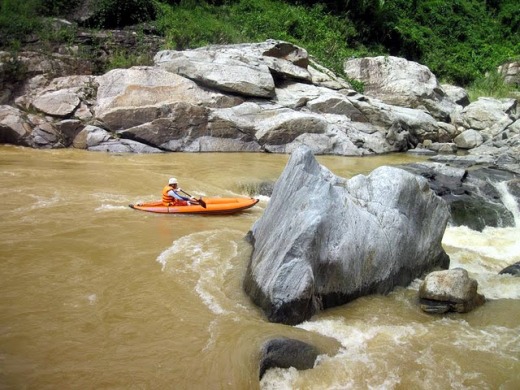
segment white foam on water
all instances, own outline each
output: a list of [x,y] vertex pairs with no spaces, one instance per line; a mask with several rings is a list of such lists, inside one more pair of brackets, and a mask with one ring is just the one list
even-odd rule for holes
[[262,195],[258,195],[254,197],[257,199],[259,199],[260,202],[268,203],[269,202],[271,198],[268,196]]
[[486,299],[520,299],[520,282],[519,278],[512,275],[508,275],[504,274],[500,275],[488,274],[482,274],[478,275],[470,275],[476,279],[477,279],[478,285],[478,292],[486,297]]
[[[321,334],[338,340],[342,346],[338,354],[333,356],[321,355],[317,358],[313,372],[305,371],[299,371],[293,368],[286,369],[276,368],[268,370],[262,379],[261,384],[261,389],[291,389],[300,388],[301,382],[306,384],[310,381],[312,385],[306,385],[305,388],[322,389],[356,389],[360,388],[375,389],[392,389],[400,383],[398,368],[392,366],[392,362],[388,362],[388,356],[385,356],[386,350],[399,350],[409,343],[408,339],[417,333],[417,324],[403,326],[371,325],[357,321],[352,324],[347,323],[343,318],[328,319],[305,322],[295,327]],[[384,339],[382,351],[371,352],[371,344],[376,338],[380,341]],[[321,367],[326,373],[327,383],[322,383],[320,373]]]
[[496,183],[495,187],[499,192],[502,201],[504,205],[513,215],[515,223],[515,226],[520,227],[520,209],[518,204],[515,198],[508,190],[507,186],[507,182],[501,182],[497,184]]
[[486,263],[492,265],[493,261],[508,265],[520,260],[520,228],[516,227],[500,228],[487,227],[482,232],[476,231],[464,226],[457,227],[448,227],[445,232],[442,243],[454,248],[461,249],[467,252],[481,257],[486,258]]
[[196,290],[199,296],[207,307],[216,315],[221,315],[229,313],[228,311],[223,308],[219,303],[217,299],[206,287],[200,280],[197,283]]
[[[171,247],[161,253],[156,260],[161,266],[162,271],[166,271],[173,274],[182,274],[184,281],[193,286],[201,300],[214,314],[221,315],[230,313],[222,305],[229,305],[227,298],[219,286],[224,285],[224,279],[226,274],[232,267],[230,260],[238,254],[238,245],[234,237],[238,239],[244,234],[226,229],[219,230],[199,232],[182,237],[174,241]],[[232,238],[228,238],[231,232]]]
[[157,257],[156,261],[161,264],[161,270],[164,272],[169,261],[169,260],[173,258],[175,254],[183,252],[182,251],[182,247],[186,245],[185,242],[187,239],[184,237],[183,237],[175,241],[174,241],[173,245],[164,251]]
[[208,351],[211,348],[216,344],[216,335],[218,328],[218,321],[219,320],[215,319],[210,322],[210,323],[208,327],[208,331],[210,335],[210,336],[205,346],[202,350],[204,352]]
[[14,210],[15,212],[20,211],[25,213],[29,210],[35,210],[45,208],[49,208],[54,206],[58,204],[64,199],[58,192],[53,192],[55,193],[49,196],[45,196],[37,194],[28,194],[33,200],[33,202],[24,201],[24,206]]
[[387,372],[385,378],[383,379],[381,383],[373,384],[367,384],[367,388],[373,390],[379,390],[394,389],[396,385],[400,384],[400,379],[397,373],[393,372]]
[[261,390],[294,390],[293,381],[298,377],[299,373],[297,369],[293,367],[287,369],[273,368],[266,371],[260,383]]
[[87,296],[87,299],[90,305],[92,305],[96,303],[97,299],[97,295],[95,294],[91,294]]
[[102,201],[109,202],[120,202],[124,200],[122,195],[120,194],[108,193],[104,192],[101,192],[97,193],[89,194],[89,196]]
[[[289,389],[300,388],[302,384],[314,383],[304,388],[323,389],[396,389],[403,385],[402,380],[416,388],[467,388],[468,381],[473,384],[481,384],[486,389],[489,384],[486,374],[477,369],[472,370],[462,364],[458,355],[481,353],[480,357],[489,355],[509,366],[516,364],[520,358],[519,326],[515,329],[497,326],[476,327],[464,320],[444,317],[438,320],[426,322],[413,322],[403,325],[380,325],[379,320],[372,318],[369,323],[360,320],[350,321],[341,317],[314,320],[303,323],[296,327],[334,338],[343,346],[335,356],[319,355],[313,370],[301,371],[277,368],[268,370],[261,382],[261,389]],[[454,348],[461,353],[444,355],[444,351]],[[321,384],[321,373],[325,376],[330,383]]]
[[[420,329],[414,324],[406,326],[380,325],[360,324],[357,322],[351,325],[346,323],[342,317],[336,319],[332,319],[313,321],[308,321],[298,325],[296,327],[321,334],[338,340],[350,356],[354,353],[364,351],[367,345],[367,342],[379,336],[383,336],[398,345],[406,343],[407,338],[416,334]],[[361,353],[360,358],[366,358]]]
[[[492,351],[497,354],[502,358],[507,359],[511,359],[515,361],[520,361],[520,324],[515,328],[508,328],[503,326],[491,325],[480,328],[473,327],[465,321],[459,320],[457,323],[457,337],[453,340],[452,345],[462,348],[468,348],[470,345],[472,350],[486,352]],[[444,322],[451,325],[446,319],[443,319]]]
[[[475,372],[469,372],[462,369],[458,362],[447,356],[439,356],[438,352],[435,352],[432,346],[428,346],[418,355],[416,362],[421,368],[421,369],[411,373],[411,377],[414,383],[418,384],[418,388],[439,389],[449,388],[450,389],[467,389],[466,381],[472,380],[473,381],[481,375]],[[487,388],[485,386],[481,388]]]
[[98,212],[107,212],[125,210],[125,212],[128,208],[128,206],[126,205],[118,205],[106,204],[102,204],[102,205],[96,208],[95,211]]
[[520,228],[516,227],[502,228],[487,227],[481,232],[463,226],[447,228],[442,243],[447,247],[447,251],[450,256],[450,268],[462,268],[468,271],[471,277],[478,281],[478,291],[489,299],[520,299],[520,279],[509,275],[499,275],[500,271],[508,266],[520,261]]

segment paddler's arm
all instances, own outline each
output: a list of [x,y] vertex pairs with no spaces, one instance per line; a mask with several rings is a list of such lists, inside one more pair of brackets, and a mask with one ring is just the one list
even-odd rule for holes
[[187,201],[191,200],[190,199],[182,196],[177,193],[176,191],[172,190],[170,190],[167,194],[173,197],[178,200]]

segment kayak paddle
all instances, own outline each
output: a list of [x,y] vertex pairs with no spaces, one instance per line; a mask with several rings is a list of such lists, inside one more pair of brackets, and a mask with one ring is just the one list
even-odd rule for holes
[[[198,198],[200,199],[196,199],[203,208],[206,208],[207,207],[206,203],[201,199],[203,198]],[[190,198],[194,198],[190,194],[181,189],[178,189],[186,195],[190,197]]]

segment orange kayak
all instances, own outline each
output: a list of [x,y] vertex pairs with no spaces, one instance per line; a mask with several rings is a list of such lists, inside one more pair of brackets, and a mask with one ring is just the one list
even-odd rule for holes
[[166,206],[160,201],[144,203],[132,204],[128,205],[133,209],[155,213],[176,214],[232,214],[249,208],[255,205],[260,200],[252,198],[202,198],[203,201],[206,207],[199,205],[175,206]]

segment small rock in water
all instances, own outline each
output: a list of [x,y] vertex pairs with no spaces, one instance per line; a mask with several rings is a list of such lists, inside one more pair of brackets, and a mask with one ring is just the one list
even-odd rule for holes
[[318,351],[314,346],[298,340],[286,338],[276,338],[266,342],[262,348],[260,365],[259,378],[261,379],[267,370],[275,367],[286,368],[293,367],[299,370],[303,370],[313,368],[316,359],[318,355]]
[[498,273],[500,274],[509,274],[518,277],[520,277],[520,261],[507,267]]
[[432,156],[437,154],[436,152],[425,148],[417,148],[413,149],[409,149],[406,153],[408,154],[421,155],[428,156]]
[[478,284],[475,279],[470,278],[466,270],[458,268],[453,269],[433,272],[427,275],[419,290],[420,306],[422,310],[428,313],[441,314],[450,311],[461,313],[466,313],[481,305],[485,302],[485,297],[477,292]]

